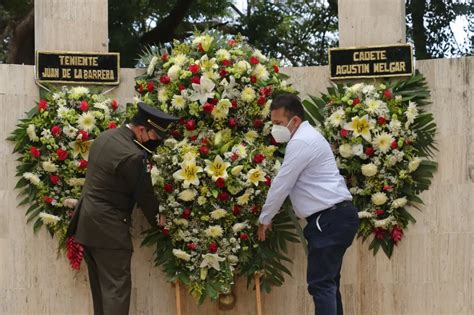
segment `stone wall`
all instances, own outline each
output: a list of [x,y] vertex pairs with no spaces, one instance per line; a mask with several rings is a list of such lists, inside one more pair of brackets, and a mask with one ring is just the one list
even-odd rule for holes
[[[433,105],[429,109],[434,113],[438,127],[437,139],[439,150],[437,157],[439,167],[430,190],[422,195],[426,203],[421,212],[413,210],[418,223],[411,225],[390,261],[380,252],[375,258],[367,249],[368,244],[355,243],[347,254],[343,268],[342,289],[346,314],[407,314],[474,314],[473,278],[474,264],[474,105],[472,101],[474,88],[474,57],[455,59],[431,60],[417,62],[417,67],[427,78],[432,94]],[[34,235],[31,224],[26,226],[25,207],[18,208],[15,187],[15,156],[11,154],[13,146],[5,140],[17,122],[38,100],[38,87],[34,84],[33,66],[0,65],[0,179],[0,314],[92,314],[92,307],[85,265],[78,274],[74,274],[63,256],[57,257],[56,243],[44,230]],[[175,314],[174,287],[165,281],[165,277],[152,263],[152,249],[139,247],[141,230],[146,224],[141,214],[136,212],[133,233],[135,237],[135,250],[132,264],[133,284],[131,314]],[[283,287],[274,289],[272,293],[263,295],[263,314],[300,315],[314,313],[312,300],[306,291],[305,276],[307,262],[300,245],[289,248],[295,264],[290,267],[294,277],[287,279]],[[217,305],[207,302],[198,307],[190,296],[182,289],[183,314],[239,314],[255,314],[255,292],[246,288],[246,281],[239,280],[236,287],[237,305],[232,311],[219,311]],[[328,85],[328,67],[285,68],[292,77],[291,81],[303,96],[320,94]],[[111,92],[123,104],[131,100],[133,95],[133,81],[136,71],[132,69],[121,69],[121,86]]]

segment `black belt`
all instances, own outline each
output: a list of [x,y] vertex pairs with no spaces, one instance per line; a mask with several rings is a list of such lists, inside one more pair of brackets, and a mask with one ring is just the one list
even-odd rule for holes
[[314,219],[316,219],[316,217],[322,214],[327,211],[333,210],[342,207],[346,207],[351,206],[353,205],[351,200],[346,200],[336,204],[331,207],[321,211],[319,211],[307,217],[306,218],[306,219],[308,222]]

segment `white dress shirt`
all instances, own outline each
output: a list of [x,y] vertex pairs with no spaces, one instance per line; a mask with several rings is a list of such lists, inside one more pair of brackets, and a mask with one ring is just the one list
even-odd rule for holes
[[287,144],[285,155],[282,165],[270,188],[258,222],[266,225],[270,224],[273,218],[279,211],[285,199],[289,195],[294,211],[299,218],[305,218],[317,212],[327,209],[340,202],[353,199],[348,190],[343,177],[339,173],[334,156],[326,139],[306,121],[303,121]]

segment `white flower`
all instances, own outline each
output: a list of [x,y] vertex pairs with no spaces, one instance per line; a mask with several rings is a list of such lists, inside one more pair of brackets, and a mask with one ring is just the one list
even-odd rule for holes
[[85,178],[71,178],[67,180],[67,183],[71,186],[83,186],[85,182]]
[[421,158],[415,157],[415,158],[411,160],[408,164],[408,171],[411,173],[418,169],[419,166],[422,160]]
[[182,250],[178,249],[173,249],[172,251],[173,255],[179,259],[186,261],[189,261],[191,257],[191,255]]
[[65,118],[69,111],[69,109],[64,106],[66,104],[62,105],[60,105],[57,110],[57,114],[58,118],[63,119]]
[[352,147],[350,144],[343,144],[339,146],[339,152],[341,156],[345,158],[349,158],[353,156]]
[[369,218],[373,217],[373,214],[367,211],[361,211],[359,212],[358,213],[358,217],[361,219],[365,218]]
[[371,201],[376,205],[382,205],[386,203],[388,199],[385,193],[381,192],[376,192],[378,193],[373,194],[371,198]]
[[236,176],[242,171],[243,167],[242,165],[237,165],[239,166],[234,166],[236,167],[232,168],[231,173],[232,175]]
[[61,220],[60,217],[44,212],[40,212],[39,215],[40,219],[44,222],[43,223],[49,226],[53,226],[58,222]]
[[207,199],[203,196],[199,196],[201,197],[198,197],[197,201],[199,205],[203,205],[207,203]]
[[218,271],[220,271],[220,267],[219,262],[225,261],[225,258],[221,257],[220,258],[217,254],[213,254],[207,253],[209,254],[202,255],[203,259],[200,265],[200,268],[212,268]]
[[374,225],[375,228],[382,228],[386,229],[391,225],[393,221],[393,217],[388,217],[388,218],[380,220],[375,220]]
[[197,193],[194,189],[188,189],[184,190],[178,194],[178,198],[184,201],[190,201],[194,199],[196,197]]
[[46,161],[42,162],[42,168],[47,172],[52,173],[57,172],[57,168],[58,169],[56,165],[50,161]]
[[147,75],[150,76],[154,73],[155,67],[158,61],[158,57],[157,56],[153,56],[147,69]]
[[78,120],[78,124],[80,127],[82,129],[86,131],[90,131],[95,127],[96,121],[96,120],[92,112],[86,112],[82,113]]
[[71,139],[75,139],[77,135],[78,129],[77,129],[70,125],[67,125],[63,127],[63,131],[66,136]]
[[373,129],[373,125],[374,124],[369,121],[368,115],[364,115],[366,116],[360,117],[356,116],[352,117],[351,122],[345,124],[344,129],[353,131],[353,136],[356,137],[360,136],[362,137],[367,141],[371,141],[371,135],[370,130]]
[[257,139],[258,135],[258,133],[254,130],[250,130],[243,136],[246,138],[244,138],[247,143],[251,144]]
[[342,126],[343,121],[344,123],[345,116],[345,112],[343,109],[339,109],[332,113],[328,119],[331,126],[332,125],[334,127]]
[[245,222],[239,223],[235,223],[232,228],[233,232],[236,233],[240,232],[245,229],[249,227],[246,221]]
[[211,218],[212,218],[216,220],[220,219],[226,216],[227,215],[227,211],[221,208],[219,208],[211,212]]
[[221,155],[217,155],[214,159],[214,161],[209,160],[205,160],[206,166],[205,170],[209,176],[211,176],[214,181],[221,177],[225,179],[228,175],[226,170],[231,164],[228,162],[224,162],[224,160],[219,156]]
[[34,124],[29,124],[26,130],[28,137],[30,140],[31,141],[38,141],[39,138],[38,137],[36,134],[36,128]]
[[177,80],[179,77],[179,72],[181,71],[181,67],[177,65],[174,65],[169,68],[167,73],[171,80]]
[[247,87],[241,92],[241,96],[240,94],[242,101],[249,103],[253,101],[256,97],[256,93],[251,87]]
[[230,54],[227,50],[223,49],[220,49],[216,51],[216,57],[218,61],[229,60],[230,60]]
[[368,98],[370,99],[366,99],[365,103],[367,107],[366,106],[366,111],[371,114],[375,114],[378,110],[383,102],[380,100],[372,99]]
[[173,148],[177,146],[178,143],[176,139],[172,138],[169,138],[164,141],[164,145],[168,147],[173,149]]
[[257,64],[254,69],[252,73],[258,80],[262,80],[265,81],[269,79],[269,73],[265,67],[266,66],[260,65],[262,64]]
[[378,170],[376,165],[372,163],[368,163],[370,164],[365,164],[361,166],[362,173],[364,176],[369,177],[373,176],[377,174]]
[[40,184],[41,182],[40,178],[36,175],[30,172],[27,172],[23,174],[23,176],[24,178],[30,181],[30,183],[36,186]]
[[249,201],[251,195],[247,192],[242,195],[238,197],[237,196],[237,201],[238,205],[246,205]]
[[76,99],[80,98],[81,96],[89,94],[89,89],[85,87],[79,86],[80,87],[75,87],[71,88],[69,92],[71,97],[71,98]]
[[256,186],[258,186],[259,182],[265,182],[266,180],[265,175],[267,174],[258,166],[255,168],[250,170],[247,174],[247,183],[252,184]]
[[162,103],[168,102],[167,101],[169,97],[168,96],[168,91],[164,88],[158,90],[158,100]]
[[78,202],[78,200],[73,198],[66,198],[63,202],[63,206],[65,206],[65,207],[74,209],[76,206]]
[[376,136],[373,142],[374,147],[379,151],[385,153],[390,149],[391,145],[391,144],[394,140],[391,134],[385,133],[387,132],[382,132],[382,133]]
[[172,106],[177,110],[182,110],[185,108],[186,104],[186,100],[183,96],[179,95],[174,95],[171,102]]
[[361,144],[355,144],[353,145],[352,146],[352,153],[357,156],[361,156],[364,152],[363,151],[363,145]]
[[208,98],[212,98],[214,97],[214,93],[213,91],[215,87],[215,83],[206,76],[202,76],[199,84],[192,83],[193,90],[194,90],[192,95],[190,95],[190,99],[191,101],[195,101],[199,100],[199,101],[203,106],[205,104]]
[[175,219],[174,222],[176,225],[187,227],[189,225],[188,220],[187,220],[183,218],[178,218],[180,219]]
[[234,68],[237,73],[241,75],[247,72],[251,67],[249,63],[247,61],[241,60],[235,64]]
[[403,198],[398,198],[393,201],[392,204],[392,208],[399,208],[403,207],[407,204],[407,200],[406,197],[401,197]]
[[370,95],[374,94],[374,93],[376,90],[375,86],[371,85],[365,85],[362,89],[362,93],[367,94],[365,95]]
[[401,123],[400,121],[396,119],[393,119],[390,121],[389,128],[392,133],[392,134],[396,136],[400,134],[401,127]]
[[223,231],[222,227],[218,225],[213,225],[215,226],[210,226],[204,231],[206,236],[213,238],[221,237],[223,235]]
[[228,262],[233,265],[237,264],[239,260],[237,256],[233,255],[228,255],[227,258]]
[[228,114],[230,106],[231,107],[232,106],[230,101],[227,99],[222,99],[224,100],[220,100],[216,106],[214,108],[211,114],[212,114],[213,118],[217,120],[226,118]]
[[236,84],[235,77],[230,75],[229,82],[224,78],[220,83],[221,86],[224,86],[224,89],[221,95],[222,99],[226,98],[231,99],[237,98],[240,94],[239,90],[234,87],[238,86]]
[[184,181],[183,186],[184,188],[188,188],[190,184],[197,186],[199,186],[200,181],[199,180],[198,173],[202,173],[202,168],[196,165],[195,161],[196,160],[193,159],[189,160],[185,160],[181,165],[181,169],[177,171],[173,174],[173,176],[176,180],[180,180]]
[[43,129],[41,133],[41,136],[46,139],[50,139],[52,138],[51,131],[48,129]]
[[[260,116],[263,118],[267,118],[270,114],[270,112],[271,100],[268,100],[265,104],[260,113]],[[271,122],[267,122],[270,123],[271,125]]]
[[356,84],[355,84],[349,87],[348,90],[353,94],[357,94],[362,90],[365,85],[364,83],[358,83]]
[[405,114],[407,118],[407,123],[409,124],[413,123],[418,114],[418,110],[415,102],[410,101],[407,109],[405,112]]
[[262,54],[260,50],[256,49],[253,53],[252,55],[258,58],[260,62],[264,62],[267,61],[267,57],[266,56]]
[[187,60],[188,59],[186,55],[182,54],[178,54],[172,58],[171,59],[170,61],[174,63],[174,64],[179,66],[183,66],[184,64]]
[[238,144],[238,145],[233,146],[231,150],[232,153],[237,155],[239,158],[243,159],[247,157],[247,151],[246,147],[242,144]]

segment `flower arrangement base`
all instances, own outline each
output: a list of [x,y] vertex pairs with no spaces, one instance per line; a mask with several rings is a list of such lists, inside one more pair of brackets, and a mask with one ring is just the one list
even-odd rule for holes
[[228,310],[233,309],[236,303],[236,297],[234,293],[232,292],[231,292],[227,294],[223,294],[219,295],[218,304],[219,311],[220,310]]

